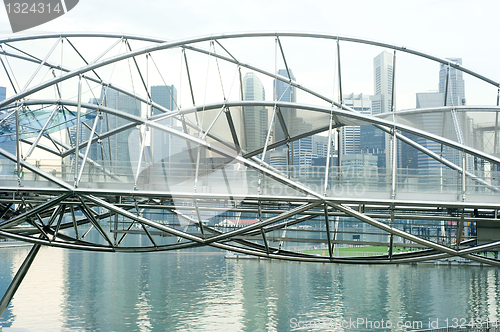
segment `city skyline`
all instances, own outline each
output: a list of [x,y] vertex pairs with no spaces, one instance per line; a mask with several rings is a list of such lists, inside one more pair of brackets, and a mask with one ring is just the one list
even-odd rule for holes
[[[455,316],[474,323],[500,320],[500,245],[500,126],[498,45],[491,37],[497,29],[499,0],[422,0],[418,2],[357,0],[346,2],[291,0],[256,0],[249,4],[227,0],[187,0],[182,2],[115,0],[82,0],[77,7],[55,20],[20,34],[10,34],[5,10],[0,13],[0,202],[0,279],[5,293],[0,302],[1,330],[33,329],[144,330],[287,330],[328,324],[339,329],[362,319],[366,329],[436,329]],[[21,243],[32,248],[5,248]],[[14,145],[17,157],[6,151]],[[1,138],[14,142],[7,147]]]
[[[169,3],[153,4],[155,9],[151,10],[152,4],[146,4],[132,11],[133,5],[127,0],[115,6],[110,3],[101,4],[95,0],[87,0],[65,15],[36,29],[28,29],[26,33],[42,33],[62,31],[99,31],[148,35],[174,40],[180,39],[190,36],[253,30],[284,31],[289,30],[316,31],[376,40],[381,40],[392,44],[405,46],[443,58],[450,57],[460,57],[467,60],[467,67],[494,79],[500,76],[500,67],[495,64],[494,55],[498,49],[489,39],[486,31],[495,31],[494,19],[486,19],[496,11],[479,12],[479,6],[465,1],[458,1],[452,6],[448,6],[446,1],[425,1],[421,4],[405,3],[398,1],[388,1],[392,4],[385,10],[369,1],[357,1],[358,5],[347,3],[334,4],[322,1],[306,6],[280,8],[280,3],[261,2],[261,6],[256,6],[241,12],[236,4],[227,4],[222,1],[216,1],[209,4],[204,2],[190,1],[192,5]],[[469,95],[467,104],[474,106],[490,94],[482,85],[466,82]],[[365,23],[356,27],[350,24],[350,18],[342,16],[333,21],[325,17],[327,12],[338,11],[348,12],[353,5],[356,9],[358,17]],[[395,105],[400,109],[415,108],[414,93],[408,94],[399,88]],[[215,22],[206,18],[205,13],[224,13],[237,19]],[[371,94],[371,89],[361,86],[349,86],[350,82],[345,82],[344,90],[359,93]],[[159,25],[153,18],[163,12],[179,13],[167,21]],[[0,32],[10,30],[8,19],[4,12],[0,12]],[[304,12],[315,11],[319,17],[311,21],[302,19]],[[0,85],[7,86],[9,96],[12,92],[8,78],[0,76]],[[180,30],[175,28],[185,19],[199,23],[191,24]],[[343,60],[344,65],[357,61],[357,55],[351,55]],[[335,59],[335,54],[326,54],[317,53],[315,57]],[[419,87],[415,89],[422,92],[438,89],[435,87]],[[492,8],[500,8],[500,3],[492,1],[485,1]],[[288,59],[290,68],[296,69],[299,62]],[[165,77],[166,84],[177,84],[171,77]],[[278,9],[287,13],[286,15],[271,15]],[[262,23],[255,24],[254,15],[261,17]],[[271,83],[263,82],[267,90],[271,91]],[[188,96],[181,95],[180,101],[188,100]],[[414,82],[421,82],[422,78],[417,75]],[[269,10],[259,12],[257,8],[263,7]],[[468,23],[463,25],[457,25],[462,19]],[[445,10],[451,15],[438,15]],[[103,9],[96,13],[93,6]],[[427,73],[434,72],[435,68],[427,69]],[[396,76],[402,68],[397,65]],[[140,23],[143,18],[150,24]],[[397,57],[397,63],[405,57]],[[453,33],[446,32],[453,27]],[[366,68],[372,64],[365,63]],[[284,43],[285,52],[288,46]],[[302,81],[306,76],[301,74]],[[408,11],[414,14],[408,16]]]

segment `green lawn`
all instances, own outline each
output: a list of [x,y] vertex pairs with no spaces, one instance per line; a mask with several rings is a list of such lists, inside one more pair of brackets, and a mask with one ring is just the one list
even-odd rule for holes
[[[361,246],[359,247],[339,248],[335,251],[333,255],[339,257],[349,257],[366,256],[370,256],[383,255],[388,253],[388,246]],[[324,256],[328,256],[328,249],[324,248],[325,249],[321,249],[299,250],[298,252],[306,254],[311,254]],[[401,247],[395,247],[392,253],[406,252],[410,251],[410,249]],[[491,258],[495,258],[495,254],[492,252],[488,252],[487,257]],[[481,256],[485,256],[482,253]]]

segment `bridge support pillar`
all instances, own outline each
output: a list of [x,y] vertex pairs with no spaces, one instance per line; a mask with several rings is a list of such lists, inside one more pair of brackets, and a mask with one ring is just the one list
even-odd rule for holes
[[30,252],[29,253],[13,279],[0,302],[0,318],[4,312],[14,295],[25,276],[29,269],[41,246],[40,244],[34,244]]

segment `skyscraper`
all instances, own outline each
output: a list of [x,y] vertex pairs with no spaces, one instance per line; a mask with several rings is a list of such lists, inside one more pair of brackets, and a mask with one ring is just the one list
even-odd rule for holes
[[[273,100],[277,101],[290,102],[296,102],[296,88],[286,82],[275,79],[273,83]],[[297,115],[296,109],[288,108],[281,108],[281,113],[287,128],[290,135],[293,131],[294,122]],[[274,125],[274,141],[276,142],[285,139],[285,135],[279,121],[276,121]],[[288,73],[286,69],[279,69],[277,73],[281,76],[288,77]],[[295,82],[295,77],[291,68],[289,71],[291,80]]]
[[[109,137],[110,144],[103,143],[103,147],[105,152],[105,158],[111,160],[115,173],[125,175],[132,175],[129,147],[129,137],[134,129],[127,129]],[[118,91],[112,88],[106,88],[102,87],[101,93],[98,104],[137,116],[141,116],[141,102],[134,98]],[[129,121],[114,115],[107,115],[101,120],[99,128],[102,128],[102,132],[106,132],[109,125],[109,130],[116,129],[129,123]]]
[[[344,104],[363,114],[370,114],[375,115],[391,111],[392,104],[391,100],[392,96],[393,74],[393,55],[387,51],[383,51],[373,59],[374,95],[352,94],[343,96]],[[341,133],[341,138],[340,155],[345,155],[358,154],[362,153],[375,155],[378,159],[377,163],[379,168],[385,168],[391,161],[391,156],[390,149],[386,149],[389,145],[390,137],[378,129],[370,125],[362,126],[343,126]]]
[[[448,76],[448,85],[446,105],[450,106],[465,105],[465,90],[462,72],[450,66],[448,74],[448,65],[441,64],[439,74],[439,92],[434,92],[416,93],[416,108],[427,108],[440,107],[445,105],[444,101],[445,95],[447,76]],[[427,113],[418,117],[419,127],[436,134],[449,138],[456,139],[455,127],[452,123],[450,114],[443,115],[443,113]],[[412,148],[403,143],[401,152],[402,158],[401,167],[416,168],[423,170],[427,170],[427,174],[436,174],[437,170],[441,168],[441,164],[435,160],[422,153],[418,153],[416,149]],[[447,158],[459,163],[458,157],[450,156],[451,151],[446,146],[441,153],[441,145],[435,142],[421,138],[411,134],[402,133],[407,137],[418,142],[421,145],[438,154],[444,154]],[[448,60],[461,64],[462,58],[449,58]],[[467,119],[463,118],[461,122]]]
[[[265,141],[268,129],[268,112],[266,108],[262,106],[247,106],[242,109],[244,122],[244,149],[248,152],[253,151],[264,146]],[[247,101],[265,101],[265,91],[262,83],[255,73],[249,72],[243,77],[243,98]]]
[[[419,116],[419,126],[428,132],[438,133],[442,131],[443,123],[443,117],[442,113],[429,113]],[[424,108],[439,107],[443,105],[444,99],[444,94],[439,92],[429,92],[425,93],[416,93],[416,108]],[[417,153],[417,164],[419,169],[424,170],[437,170],[442,166],[439,162],[422,153]],[[419,137],[415,138],[419,144],[435,153],[440,154],[441,146],[439,143]],[[437,174],[437,171],[430,171],[430,173]],[[413,158],[410,155],[409,158]]]
[[[312,165],[313,153],[313,136],[308,136],[301,139],[297,140],[292,143],[290,147],[293,152],[293,166],[307,167]],[[293,120],[292,133],[299,133],[310,132],[312,129],[312,124],[303,120],[304,119],[296,116]]]
[[393,55],[386,51],[384,51],[374,58],[374,91],[376,96],[381,96],[380,103],[380,109],[374,109],[373,114],[385,113],[390,111],[392,106],[391,98],[392,98],[393,70]]
[[[463,79],[463,72],[445,64],[440,64],[439,81],[439,92],[446,95],[446,106],[461,106],[466,105],[465,88],[465,83]],[[452,111],[451,113],[447,113],[448,117],[443,117],[443,133],[444,137],[454,140],[460,143],[472,142],[472,119],[464,112],[458,112]],[[459,166],[462,161],[462,156],[461,152],[455,149],[446,148],[446,158]],[[451,62],[462,65],[462,58],[446,58]],[[472,160],[468,162],[469,167],[473,164]],[[445,86],[448,81],[448,87]],[[443,95],[443,102],[445,97]]]
[[[465,84],[463,78],[463,72],[445,64],[441,64],[439,74],[439,92],[417,93],[416,108],[428,108],[445,106],[458,106],[465,105]],[[450,112],[423,113],[417,119],[419,127],[425,130],[452,140],[459,142],[463,140],[467,141],[470,137],[471,119],[467,117],[466,113],[456,112]],[[421,145],[452,162],[457,165],[461,165],[462,160],[460,151],[445,146],[443,147],[438,143],[419,137],[415,140]],[[442,174],[442,164],[422,153],[418,153],[418,169],[425,170],[426,174],[435,175]],[[447,58],[452,62],[462,64],[462,58]],[[448,168],[444,168],[445,172],[445,177],[449,173],[448,177],[452,178],[453,174]],[[446,88],[446,82],[448,82],[448,88]]]
[[[99,144],[100,143],[95,143],[90,146],[88,158],[95,161],[99,161],[103,160],[103,155],[102,157],[103,150]],[[91,131],[84,124],[80,124],[80,142],[84,142],[89,140]],[[96,128],[96,133],[100,134],[106,131],[108,129],[102,124],[106,122],[101,120],[100,123]],[[71,141],[74,143],[76,140],[76,125],[70,128]],[[97,105],[99,101],[95,98],[91,98],[88,103],[92,104]],[[95,112],[93,109],[87,109],[86,113]],[[69,156],[71,161],[75,158],[73,154]],[[83,153],[84,149],[79,151]],[[103,115],[102,119],[106,118]],[[92,123],[89,124],[92,126]]]
[[[0,137],[0,148],[16,156],[16,149],[17,151],[16,143],[16,139],[15,135],[6,136]],[[14,170],[14,164],[10,162],[4,157],[0,154],[0,173],[5,174],[11,174]],[[6,99],[6,88],[0,86],[0,101]]]
[[373,155],[377,157],[377,164],[379,168],[384,169],[386,168],[385,141],[385,132],[378,128],[372,125],[359,125],[360,136],[359,147],[360,153],[365,154],[369,154]]
[[[8,136],[0,137],[0,143],[1,141],[0,147],[10,153],[15,155],[16,153],[16,148],[15,135],[12,135]],[[6,87],[1,87],[0,85],[0,101],[6,99]],[[4,157],[0,155],[0,159],[4,159]]]
[[[352,154],[356,154],[361,152],[360,147],[361,134],[359,124],[354,126],[346,126],[342,127],[341,134],[341,154],[344,155]],[[360,113],[365,114],[372,114],[372,102],[369,96],[361,94],[358,95],[352,94],[348,95],[344,95],[343,98],[344,104]]]
[[[372,97],[373,104],[372,113],[374,115],[382,113],[390,112],[392,108],[392,94],[394,78],[393,75],[393,62],[394,58],[392,54],[386,51],[384,51],[374,58],[374,88],[375,96]],[[392,150],[391,137],[385,133],[383,140],[379,141],[381,146],[376,147],[380,154],[378,163],[382,168],[392,164]],[[380,160],[385,153],[385,162]]]
[[[155,162],[162,160],[166,160],[171,156],[182,151],[183,144],[183,140],[169,134],[163,131],[151,128],[151,149],[153,154],[153,158]],[[151,86],[151,95],[152,101],[162,106],[171,111],[177,109],[177,91],[174,85],[160,85],[158,86]],[[172,118],[169,118],[159,121],[160,124],[180,130],[181,130],[181,127],[177,125],[176,120]],[[163,112],[157,109],[153,109],[152,115],[162,114]]]
[[314,135],[312,137],[312,146],[313,158],[326,158],[328,155],[328,136]]
[[[466,104],[465,93],[465,86],[463,78],[463,72],[445,64],[440,64],[439,79],[439,92],[443,94],[443,99],[446,92],[447,96],[446,106],[460,106]],[[446,58],[451,62],[456,63],[462,65],[462,58]],[[446,81],[448,81],[448,89],[446,89]]]
[[[168,109],[169,110],[173,110],[177,109],[177,91],[174,85],[160,85],[156,86],[151,86],[151,95],[152,101]],[[159,109],[153,109],[152,115],[156,115],[162,113]]]
[[[292,86],[288,83],[283,81],[278,80],[274,80],[274,84],[273,88],[274,98],[272,99],[279,101],[287,101],[296,102],[296,88]],[[288,73],[286,69],[278,69],[278,75],[288,77]],[[289,70],[291,80],[295,82],[295,77],[292,70]]]

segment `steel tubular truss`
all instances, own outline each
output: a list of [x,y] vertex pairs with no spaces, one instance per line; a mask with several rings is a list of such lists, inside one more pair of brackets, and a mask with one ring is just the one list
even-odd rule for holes
[[[392,51],[393,76],[398,54],[398,73],[403,72],[405,55],[457,69],[497,91],[500,83],[450,61],[401,46],[326,34],[272,32],[223,34],[173,41],[127,35],[89,33],[25,36],[0,40],[0,59],[12,93],[0,103],[0,237],[35,244],[24,269],[28,268],[40,246],[111,252],[142,252],[175,250],[208,246],[259,257],[297,261],[367,264],[399,264],[450,258],[500,267],[496,253],[500,245],[498,212],[500,208],[498,106],[453,106],[445,105],[429,109],[397,110],[395,104],[398,80],[393,79],[388,113],[366,115],[347,103],[341,92],[349,82],[348,61],[340,57],[352,44]],[[341,154],[343,128],[362,125],[371,127],[390,141],[384,153],[391,156],[386,168],[368,172],[368,166],[348,166],[349,156]],[[310,82],[303,83],[293,77],[301,68],[291,51],[302,41],[321,43],[328,46],[327,58],[334,59],[330,74],[319,75],[326,82],[334,82],[331,96]],[[249,76],[242,77],[242,69],[275,88],[281,83],[290,95],[303,97],[304,102],[249,97]],[[300,145],[318,135],[324,138],[325,154],[321,165],[301,161]],[[416,169],[411,172],[401,162],[402,149],[410,148],[420,158],[434,165],[426,170]],[[349,247],[387,247],[387,252],[372,255],[345,256]],[[250,64],[246,57],[258,63],[266,55],[249,53],[274,42],[268,58],[258,65]],[[161,85],[168,106],[148,85]],[[424,125],[441,118],[438,129]],[[284,76],[278,74],[278,66],[286,69]]]

